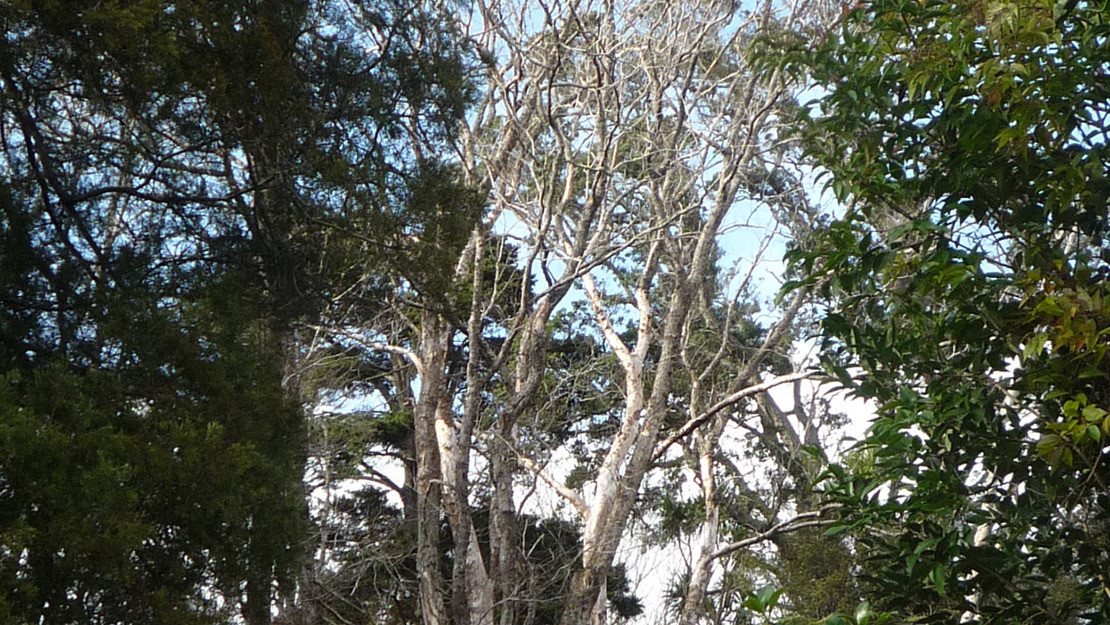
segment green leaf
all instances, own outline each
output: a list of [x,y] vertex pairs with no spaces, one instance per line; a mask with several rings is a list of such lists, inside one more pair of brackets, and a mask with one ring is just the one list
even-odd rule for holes
[[755,612],[763,614],[773,609],[777,603],[783,591],[782,589],[777,589],[772,586],[768,585],[758,589],[744,601],[743,606]]
[[1098,421],[1108,414],[1107,411],[1093,404],[1087,404],[1082,411],[1082,416],[1085,420],[1092,421]]
[[1022,354],[1024,359],[1030,359],[1037,356],[1040,356],[1045,345],[1048,339],[1048,335],[1045,333],[1037,333],[1025,343]]
[[1077,379],[1083,380],[1106,377],[1106,373],[1096,367],[1090,367],[1080,372]]
[[945,596],[946,567],[942,564],[935,565],[930,574],[930,579],[938,594],[942,596]]
[[873,614],[867,601],[858,604],[855,614],[856,625],[869,625]]

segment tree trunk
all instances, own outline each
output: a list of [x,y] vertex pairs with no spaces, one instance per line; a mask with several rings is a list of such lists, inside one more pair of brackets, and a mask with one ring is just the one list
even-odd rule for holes
[[699,465],[699,474],[705,511],[701,529],[701,539],[697,558],[690,573],[687,589],[679,619],[679,625],[694,625],[705,612],[705,603],[708,593],[708,587],[719,539],[720,505],[718,499],[714,469],[715,461],[714,457],[725,420],[719,416],[707,428],[696,435]]
[[414,412],[414,429],[417,467],[417,496],[418,518],[417,568],[420,605],[425,625],[448,625],[443,579],[440,567],[441,549],[440,538],[442,507],[442,480],[440,451],[436,429],[437,412],[447,394],[445,370],[449,337],[442,327],[442,322],[435,313],[426,311],[423,316],[420,363],[421,384],[419,396]]
[[252,546],[249,550],[250,554],[247,564],[246,598],[242,608],[242,614],[246,625],[270,625],[272,618],[271,611],[273,566],[267,566],[265,560],[266,554],[258,554],[253,544],[257,539],[253,534],[251,538]]

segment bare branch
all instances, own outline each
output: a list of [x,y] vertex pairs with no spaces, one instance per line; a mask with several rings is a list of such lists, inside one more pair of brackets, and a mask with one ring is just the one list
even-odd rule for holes
[[736,392],[717,402],[703,413],[690,420],[657,446],[653,459],[658,459],[664,455],[669,447],[689,434],[718,413],[744,399],[764,392],[777,386],[812,377],[816,374],[812,371],[804,371],[773,378],[755,385],[748,387]]
[[800,513],[785,521],[781,522],[754,536],[722,546],[712,554],[715,560],[740,550],[772,539],[778,536],[807,528],[827,526],[833,523],[834,519],[822,518],[827,514],[839,508],[839,504],[831,504],[814,511]]
[[423,375],[424,371],[423,362],[415,352],[405,347],[367,339],[361,334],[355,331],[315,324],[299,324],[305,328],[333,335],[341,336],[354,341],[364,347],[371,350],[394,354],[405,357],[416,367],[419,375]]

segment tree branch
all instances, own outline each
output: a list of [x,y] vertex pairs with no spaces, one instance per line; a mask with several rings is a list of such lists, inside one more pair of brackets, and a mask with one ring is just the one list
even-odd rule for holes
[[805,528],[826,526],[832,523],[833,519],[820,518],[827,513],[839,508],[840,504],[831,504],[814,511],[801,513],[790,519],[779,523],[764,531],[754,536],[728,544],[716,550],[712,555],[712,559],[718,559],[745,548],[771,539],[779,535],[794,532]]
[[816,373],[811,371],[804,371],[777,377],[743,389],[732,394],[719,401],[701,414],[691,419],[656,447],[653,458],[657,461],[671,445],[685,437],[718,413],[727,408],[746,398],[766,391],[780,385],[811,377]]

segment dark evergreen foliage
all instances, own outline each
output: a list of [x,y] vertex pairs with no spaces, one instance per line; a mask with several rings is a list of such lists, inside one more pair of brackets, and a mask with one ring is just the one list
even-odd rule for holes
[[[471,95],[453,33],[433,11],[387,2],[354,5],[296,0],[126,2],[36,0],[0,6],[0,377],[0,621],[22,623],[270,623],[274,592],[292,592],[304,534],[304,425],[293,344],[296,322],[312,318],[351,274],[387,260],[381,249],[432,217],[405,209],[432,173],[447,186],[449,175],[430,158],[413,160],[409,135],[416,132],[429,147],[444,146]],[[469,216],[434,217],[464,225]]]

